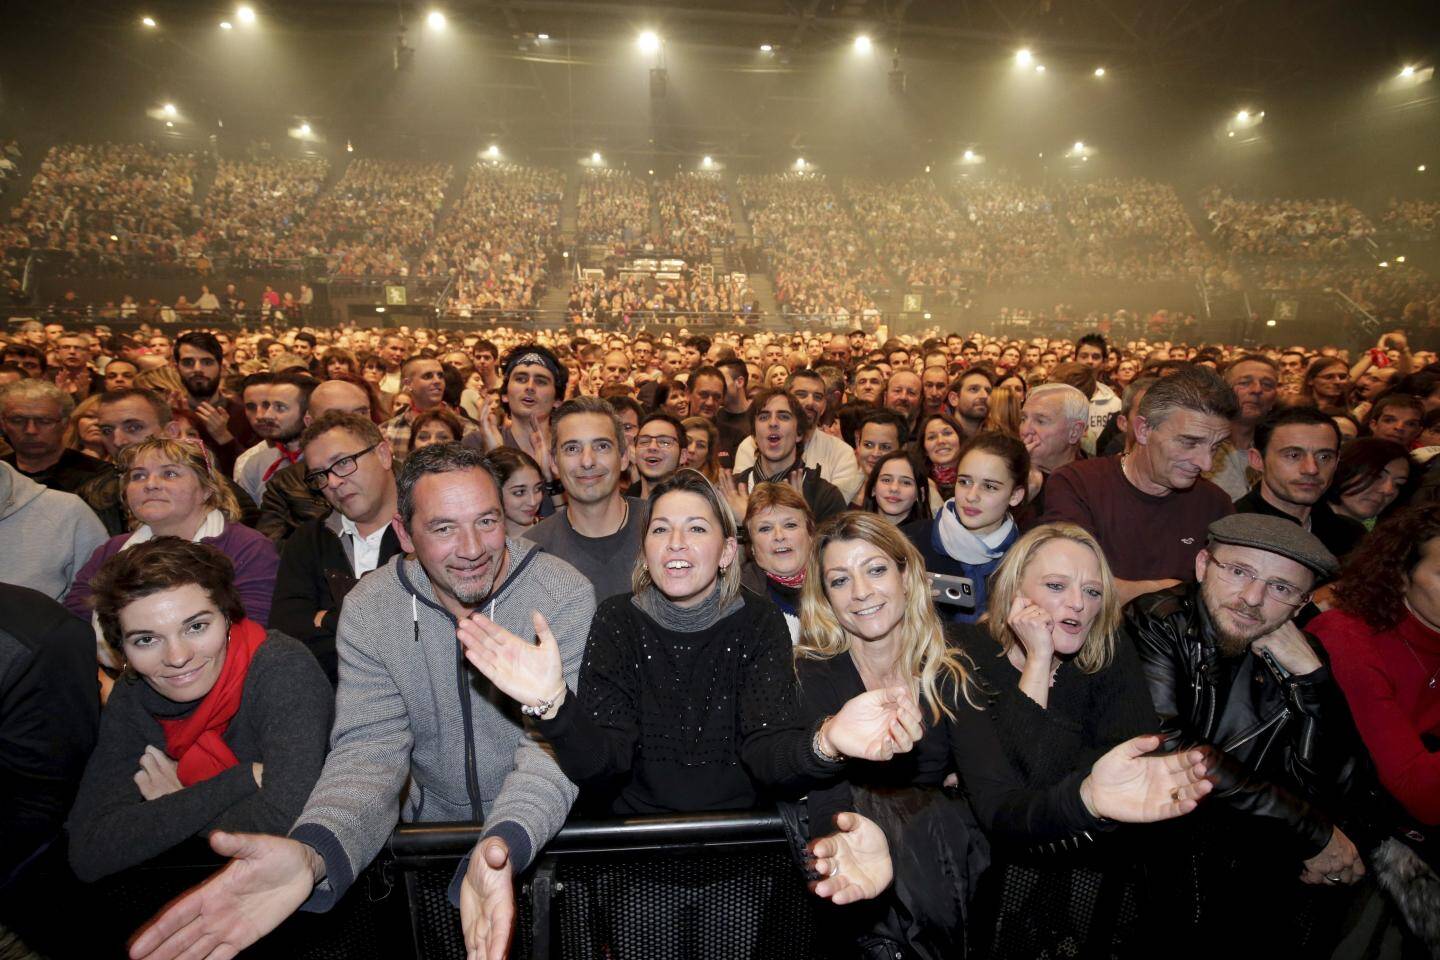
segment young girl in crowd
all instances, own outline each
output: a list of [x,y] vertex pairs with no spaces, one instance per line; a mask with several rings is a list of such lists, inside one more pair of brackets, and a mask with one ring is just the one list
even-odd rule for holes
[[899,449],[883,455],[875,464],[863,490],[862,501],[864,510],[878,514],[896,525],[931,519],[928,492],[922,484],[923,469],[918,466],[909,450]]
[[923,417],[917,435],[920,439],[925,473],[934,484],[939,493],[942,503],[954,495],[956,473],[965,434],[957,422],[949,415],[936,413]]
[[519,539],[539,520],[545,499],[545,486],[539,467],[529,454],[514,448],[501,446],[494,449],[487,456],[495,467],[500,482],[502,497],[502,507],[505,515],[507,536]]
[[1010,511],[1023,503],[1030,466],[1028,453],[1020,439],[1000,433],[980,433],[967,442],[960,452],[954,493],[932,521],[907,523],[903,533],[917,546],[929,573],[966,577],[973,583],[974,609],[957,609],[952,618],[961,622],[977,622],[987,610],[986,581],[1020,533]]

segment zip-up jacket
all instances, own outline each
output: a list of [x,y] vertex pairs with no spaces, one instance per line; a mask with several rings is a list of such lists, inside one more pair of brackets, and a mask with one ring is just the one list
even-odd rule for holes
[[1238,813],[1269,819],[1293,837],[1293,851],[1303,861],[1322,851],[1331,837],[1334,822],[1315,805],[1349,792],[1360,773],[1348,731],[1352,728],[1347,709],[1319,643],[1305,636],[1323,665],[1305,676],[1290,675],[1271,659],[1249,651],[1239,657],[1222,657],[1213,623],[1201,597],[1199,585],[1191,583],[1142,596],[1125,608],[1126,625],[1142,662],[1168,751],[1208,745],[1218,751],[1211,774],[1216,787],[1204,804],[1224,803]]

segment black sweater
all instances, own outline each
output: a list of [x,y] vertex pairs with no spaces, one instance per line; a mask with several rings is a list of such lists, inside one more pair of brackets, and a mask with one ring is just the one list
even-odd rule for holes
[[784,618],[771,602],[742,590],[744,607],[705,630],[687,634],[668,630],[633,605],[630,593],[603,600],[593,619],[579,681],[579,696],[568,695],[553,719],[538,723],[539,732],[553,745],[565,776],[587,788],[611,789],[610,811],[619,814],[749,809],[765,794],[794,795],[834,774],[836,765],[819,760],[810,750],[814,726],[800,720],[791,660],[791,644]]
[[1042,789],[1060,782],[1075,770],[1088,770],[1103,753],[1134,736],[1158,732],[1159,725],[1138,655],[1128,637],[1119,636],[1114,659],[1108,667],[1093,674],[1084,674],[1072,663],[1062,663],[1048,697],[1048,708],[1042,708],[1018,687],[1020,673],[1001,653],[1001,648],[983,625],[968,625],[955,628],[987,689],[990,715],[1005,755],[1028,788]]
[[[146,746],[166,747],[158,716],[177,719],[193,711],[197,703],[177,703],[162,696],[141,678],[122,678],[114,687],[101,719],[99,742],[88,763],[69,822],[71,866],[82,881],[91,882],[151,859],[190,838],[218,829],[284,836],[294,824],[321,772],[334,709],[333,692],[313,658],[299,642],[272,630],[256,652],[246,677],[241,703],[223,738],[240,763],[216,776],[154,800],[145,801],[133,779]],[[263,764],[263,789],[256,785],[251,764]]]
[[[844,782],[809,792],[811,834],[818,836],[833,832],[832,819],[836,813],[854,809],[850,784],[878,787],[932,786],[938,789],[950,772],[955,771],[982,827],[993,840],[1024,845],[1063,839],[1100,827],[1100,821],[1087,812],[1078,790],[1089,768],[1071,772],[1048,790],[1029,790],[1008,760],[988,711],[975,710],[948,684],[942,686],[941,694],[952,706],[954,721],[943,715],[936,724],[929,706],[923,703],[924,734],[911,751],[883,763],[851,760],[846,766]],[[837,712],[847,700],[866,691],[852,658],[847,654],[824,660],[797,660],[803,714],[814,721]],[[958,641],[954,625],[946,625],[952,645]]]

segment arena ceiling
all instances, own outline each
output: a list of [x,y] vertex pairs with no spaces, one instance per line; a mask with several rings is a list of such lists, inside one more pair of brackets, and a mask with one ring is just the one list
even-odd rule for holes
[[[644,164],[683,163],[702,151],[741,165],[809,152],[880,166],[895,158],[947,157],[971,146],[989,155],[1034,156],[1078,138],[1142,153],[1166,144],[1204,142],[1233,111],[1252,105],[1307,128],[1325,123],[1324,113],[1377,88],[1403,64],[1433,64],[1440,49],[1440,20],[1432,0],[1279,2],[1256,0],[745,0],[637,4],[591,0],[455,0],[399,5],[378,0],[291,0],[256,3],[254,33],[216,28],[237,10],[233,3],[12,0],[5,16],[13,54],[0,68],[5,120],[79,126],[129,122],[159,97],[184,101],[197,133],[217,127],[277,129],[303,116],[332,142],[417,143],[443,152],[468,143],[501,142],[517,154],[553,158],[597,149]],[[401,21],[415,60],[409,71],[393,69]],[[1039,78],[1015,67],[1015,52],[1024,46],[1047,71]],[[645,29],[664,39],[658,55],[637,52],[634,38]],[[652,96],[649,68],[664,64],[665,97]],[[431,9],[443,10],[448,24],[443,37],[425,27]],[[863,63],[851,44],[862,33],[873,43]],[[142,15],[158,21],[155,30],[138,26]]]

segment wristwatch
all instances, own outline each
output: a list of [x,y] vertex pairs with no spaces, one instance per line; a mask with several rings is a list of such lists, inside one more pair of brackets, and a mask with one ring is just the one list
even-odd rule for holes
[[545,484],[545,491],[547,495],[552,496],[560,495],[564,493],[564,486],[562,481],[558,479],[553,479]]

